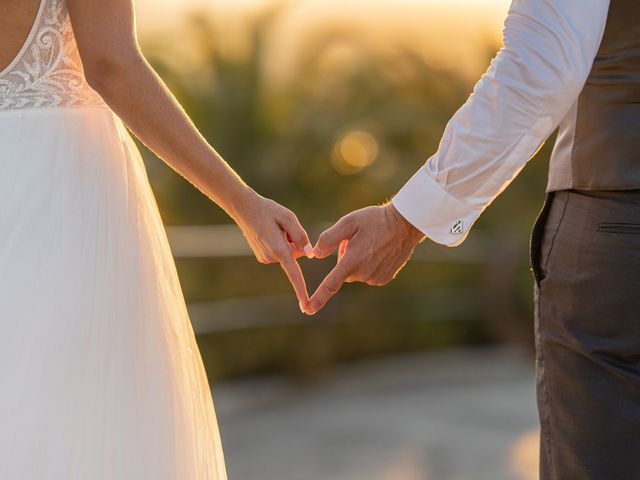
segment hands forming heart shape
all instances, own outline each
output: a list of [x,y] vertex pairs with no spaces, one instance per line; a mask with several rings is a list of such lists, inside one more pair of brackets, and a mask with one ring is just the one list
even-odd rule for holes
[[[361,282],[374,286],[382,286],[388,284],[402,268],[410,257],[416,245],[425,238],[424,234],[407,221],[390,202],[381,206],[372,206],[355,211],[345,216],[321,234],[315,246],[311,246],[308,235],[293,212],[271,200],[258,196],[259,208],[250,210],[245,216],[236,219],[259,263],[280,263],[294,289],[303,313],[313,315],[323,308],[332,296],[337,293],[345,282]],[[338,261],[310,298],[308,293],[305,280],[297,260],[300,256],[327,258],[337,249]]]

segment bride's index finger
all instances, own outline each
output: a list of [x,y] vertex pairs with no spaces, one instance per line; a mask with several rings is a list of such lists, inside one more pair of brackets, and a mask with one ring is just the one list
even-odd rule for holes
[[309,298],[304,277],[298,262],[293,258],[293,251],[291,255],[286,255],[280,259],[280,263],[288,278],[294,290],[298,300],[301,312],[304,313],[306,307],[309,301]]

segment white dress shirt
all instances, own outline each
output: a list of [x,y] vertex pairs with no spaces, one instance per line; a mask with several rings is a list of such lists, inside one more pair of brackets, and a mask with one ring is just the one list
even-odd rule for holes
[[503,46],[475,87],[470,97],[448,122],[437,151],[392,199],[392,203],[405,218],[433,241],[453,248],[465,240],[472,226],[483,211],[513,180],[556,128],[578,97],[589,75],[604,32],[610,0],[513,0],[503,28]]

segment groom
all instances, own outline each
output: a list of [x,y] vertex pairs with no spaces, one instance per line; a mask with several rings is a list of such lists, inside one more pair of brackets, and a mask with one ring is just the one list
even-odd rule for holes
[[480,214],[510,183],[558,125],[559,134],[551,160],[545,203],[534,225],[530,247],[530,260],[534,278],[537,401],[541,428],[540,470],[542,480],[640,479],[640,0],[514,0],[505,23],[504,45],[466,102],[448,123],[437,151],[387,205],[370,207],[348,214],[321,235],[313,252],[322,259],[339,248],[338,262],[309,301],[306,313],[315,314],[347,282],[356,281],[378,286],[388,283],[407,261],[416,245],[425,238],[453,247],[462,243]]

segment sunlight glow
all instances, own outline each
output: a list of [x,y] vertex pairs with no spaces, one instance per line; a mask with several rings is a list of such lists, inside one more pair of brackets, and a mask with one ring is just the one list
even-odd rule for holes
[[352,131],[341,138],[335,145],[332,156],[332,164],[337,171],[347,175],[356,173],[372,164],[377,159],[379,148],[376,139],[369,133],[362,131]]
[[266,48],[269,58],[267,77],[270,84],[282,84],[296,71],[301,50],[307,41],[323,31],[340,31],[349,32],[380,52],[396,48],[406,48],[416,51],[429,65],[438,69],[454,69],[471,79],[475,79],[486,69],[488,62],[487,46],[499,48],[503,23],[511,0],[377,0],[373,2],[365,0],[347,0],[330,2],[320,0],[136,0],[137,26],[141,32],[143,41],[154,36],[175,38],[174,47],[180,48],[188,16],[195,12],[203,13],[210,18],[223,39],[216,47],[223,51],[245,51],[250,38],[246,36],[247,29],[255,19],[279,10],[276,26],[268,32],[269,40]]
[[508,459],[510,468],[518,480],[535,480],[539,478],[539,470],[538,465],[540,449],[539,451],[540,434],[539,427],[530,431],[523,433],[516,441],[510,450]]

